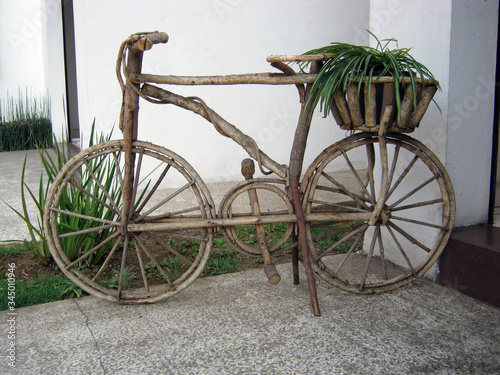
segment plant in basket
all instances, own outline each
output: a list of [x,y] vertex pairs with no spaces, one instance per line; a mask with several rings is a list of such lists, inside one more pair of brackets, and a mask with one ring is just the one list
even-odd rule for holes
[[418,125],[439,86],[438,82],[428,68],[410,55],[410,48],[390,48],[391,43],[397,43],[396,39],[380,40],[370,32],[377,42],[376,48],[335,42],[330,45],[308,51],[303,55],[326,54],[330,58],[323,64],[311,89],[312,110],[318,105],[326,117],[330,111],[343,129],[376,131],[381,122],[387,122],[389,131],[410,132]]

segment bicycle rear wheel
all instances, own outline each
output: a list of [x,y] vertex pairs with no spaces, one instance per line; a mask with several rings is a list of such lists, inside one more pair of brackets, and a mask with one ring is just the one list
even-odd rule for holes
[[307,222],[307,234],[314,270],[322,279],[343,290],[359,293],[373,293],[391,290],[407,284],[426,273],[436,261],[447,242],[452,230],[455,216],[455,200],[451,181],[444,167],[433,153],[419,141],[402,134],[389,134],[386,138],[386,147],[388,158],[387,183],[383,186],[380,146],[380,137],[370,133],[359,133],[332,145],[319,155],[309,168],[303,181],[303,205],[305,214],[328,212],[351,214],[364,214],[373,212],[382,189],[386,189],[387,199],[378,220],[371,226],[366,219]]
[[[125,141],[117,140],[96,145],[83,151],[68,161],[56,177],[47,196],[44,218],[44,228],[49,249],[55,261],[65,275],[86,292],[108,300],[124,303],[136,303],[155,302],[177,293],[192,283],[204,270],[212,244],[212,233],[210,229],[155,231],[145,225],[145,229],[128,233],[121,228]],[[140,225],[154,222],[215,218],[213,201],[204,183],[191,166],[178,155],[162,147],[145,142],[136,141],[131,145],[135,160],[133,192],[132,197],[133,205],[129,221]]]

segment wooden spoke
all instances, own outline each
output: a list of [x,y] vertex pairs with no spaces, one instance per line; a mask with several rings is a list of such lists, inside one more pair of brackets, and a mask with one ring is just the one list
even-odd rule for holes
[[170,164],[167,164],[162,173],[151,190],[150,190],[148,194],[142,201],[140,205],[137,209],[137,212],[141,212],[142,210],[149,201],[156,191],[165,177],[171,166]]
[[338,182],[328,174],[322,171],[322,175],[335,185],[346,195],[350,197],[358,203],[367,209],[369,209],[369,207],[364,203],[363,198],[358,195],[353,193],[350,191],[344,186]]
[[446,230],[446,226],[442,225],[439,225],[431,223],[425,222],[418,220],[401,217],[392,215],[391,218],[391,220],[398,220],[408,222],[414,224],[435,228],[442,230]]
[[73,181],[68,181],[71,185],[79,190],[101,205],[107,208],[112,211],[119,217],[121,217],[121,212],[117,211],[116,209],[100,199]]
[[389,208],[391,209],[407,199],[426,186],[430,183],[436,180],[436,179],[441,176],[433,176],[421,184],[401,198],[392,204],[391,204]]
[[[339,211],[358,212],[366,212],[366,210],[359,208],[342,204],[324,201],[322,200],[313,200],[310,202],[316,204],[319,206],[327,208],[327,207],[332,208],[339,209]],[[320,212],[323,210],[319,209],[312,211],[315,212]]]
[[342,148],[342,153],[349,167],[360,186],[363,190],[365,194],[368,198],[371,204],[373,205],[375,204],[374,197],[372,197],[366,188],[366,186],[363,182],[350,160],[345,151]]
[[[205,242],[205,243],[209,241],[209,238],[206,237],[201,234],[200,235],[196,235],[190,232],[185,231],[162,231],[161,234],[169,238],[178,239],[183,239],[192,240],[200,242]],[[147,235],[154,236],[155,232],[143,232],[149,234]]]
[[[137,196],[137,191],[139,184],[140,180],[140,176],[144,152],[144,148],[140,148],[139,156],[137,160],[136,161],[136,168],[133,188],[131,201],[135,203]],[[135,204],[131,204],[129,214],[129,218],[132,218]]]
[[375,244],[379,236],[380,230],[380,225],[376,225],[375,229],[375,233],[372,238],[367,257],[365,262],[365,266],[359,286],[360,291],[364,289],[368,272],[370,264],[372,259],[375,246]]
[[135,223],[137,223],[144,219],[148,215],[164,205],[172,199],[190,187],[194,184],[194,181],[190,182],[189,182],[164,199],[159,203],[150,209],[134,220]]
[[383,241],[382,235],[382,231],[383,230],[379,229],[378,234],[378,239],[379,249],[381,260],[382,269],[384,277],[384,281],[388,279],[387,272],[385,255],[385,251]]
[[98,222],[114,225],[119,225],[120,223],[116,221],[109,220],[91,216],[80,214],[73,212],[56,208],[52,208],[49,210],[56,212],[66,215],[71,216],[93,221]]
[[97,227],[93,227],[91,228],[78,231],[70,232],[58,235],[58,238],[62,239],[65,238],[91,233],[113,228],[116,225],[110,224],[112,225],[105,225]]
[[401,228],[395,224],[391,222],[389,222],[389,227],[393,228],[402,235],[409,241],[413,244],[418,246],[422,249],[428,253],[430,253],[431,249],[424,245],[419,241],[412,236]]
[[101,249],[104,245],[118,236],[119,236],[119,232],[115,232],[114,234],[108,237],[103,241],[93,248],[78,258],[74,261],[70,263],[66,266],[66,269],[69,269],[73,267],[73,266],[82,262],[97,251],[97,250]]
[[389,198],[403,180],[410,171],[414,165],[419,159],[418,155],[415,155],[411,162],[408,165],[393,186],[392,186],[387,195],[387,199],[389,199]]
[[127,262],[126,260],[129,243],[129,235],[125,236],[123,248],[121,264],[119,275],[118,290],[118,299],[121,299],[121,295],[122,293],[124,276],[126,268]]
[[140,237],[136,235],[134,235],[135,240],[136,240],[138,245],[142,250],[149,258],[150,259],[166,281],[167,281],[168,285],[172,286],[172,281],[171,281],[163,267],[159,264],[155,257],[149,252],[140,239]]
[[332,245],[323,252],[322,252],[320,256],[316,258],[316,260],[320,259],[325,256],[336,250],[338,246],[344,243],[350,239],[357,234],[366,230],[368,226],[368,224],[361,224],[355,227],[356,229]]
[[342,261],[338,266],[335,271],[335,274],[339,274],[342,268],[350,256],[358,247],[363,237],[364,232],[365,232],[368,227],[368,225],[366,225],[363,231],[360,231],[355,241],[351,246],[348,252],[344,256]]
[[114,254],[118,247],[122,242],[124,238],[120,236],[114,244],[113,247],[105,259],[105,260],[101,266],[98,271],[92,279],[92,281],[94,281],[99,278],[102,273],[106,267],[109,263],[110,260]]
[[390,170],[388,180],[388,184],[386,184],[390,187],[392,184],[392,183],[396,169],[397,164],[400,150],[401,147],[398,143],[395,148],[392,162]]
[[115,202],[113,198],[110,196],[108,191],[107,190],[97,178],[89,165],[87,160],[83,159],[85,165],[89,174],[92,178],[109,200],[111,204],[114,208],[116,212],[120,212],[120,210],[118,206]]
[[391,207],[391,211],[394,212],[405,210],[410,210],[414,208],[422,207],[432,205],[438,204],[442,204],[444,199],[440,198],[438,199],[430,200],[416,203],[403,206],[395,207]]
[[175,256],[179,258],[180,261],[190,266],[194,263],[188,259],[174,249],[169,245],[163,241],[153,232],[152,232],[148,235],[153,238],[154,238],[155,242],[159,244],[166,250]]
[[[317,185],[315,190],[329,192],[335,194],[348,195],[344,192],[348,189],[343,190],[327,186],[321,185]],[[366,203],[370,202],[368,198],[366,197],[355,194],[355,197],[360,200]],[[355,200],[354,197],[353,200]]]
[[366,148],[368,164],[368,175],[371,193],[371,198],[372,196],[375,200],[376,194],[374,176],[374,169],[376,160],[374,147],[372,143],[368,143],[367,145],[366,143]]
[[147,277],[141,254],[140,253],[140,249],[143,249],[140,243],[137,239],[137,236],[133,235],[134,239],[136,243],[136,253],[143,282],[144,287],[148,292],[149,290],[149,285],[147,279]]
[[123,188],[123,179],[122,174],[118,157],[115,152],[112,153],[114,163],[117,171],[116,176],[117,176],[121,187]]
[[389,226],[387,226],[387,228],[393,240],[400,252],[404,258],[413,275],[416,276],[416,273],[414,268],[410,261],[410,260],[407,255],[400,243],[396,237],[391,227]]

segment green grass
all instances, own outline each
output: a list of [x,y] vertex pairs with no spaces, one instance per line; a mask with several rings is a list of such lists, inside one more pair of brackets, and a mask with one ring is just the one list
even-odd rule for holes
[[[62,274],[52,274],[40,273],[36,278],[25,281],[16,280],[15,285],[15,308],[23,307],[58,301],[66,299],[79,297],[83,295],[83,291]],[[7,296],[8,280],[4,274],[0,281],[0,295]],[[8,309],[7,298],[0,299],[0,310],[4,310]]]
[[27,242],[11,243],[1,246],[0,247],[0,258],[3,258],[17,255],[18,256],[26,255],[32,253],[33,249],[31,243]]
[[[311,228],[311,235],[314,237],[319,236],[314,241],[317,247],[321,252],[327,249],[338,241],[342,239],[348,232],[345,233],[326,236],[326,234],[337,229],[354,226],[359,223],[353,222],[348,223],[324,225]],[[352,241],[347,241],[339,245],[336,249],[337,252],[343,253],[347,253],[352,245]],[[325,235],[324,237],[321,235]]]
[[[21,307],[79,297],[85,294],[82,290],[63,275],[54,271],[54,273],[44,272],[31,280],[25,281],[16,280],[16,307]],[[245,258],[237,251],[228,245],[225,239],[221,237],[215,237],[213,247],[205,269],[205,274],[211,276],[231,273],[237,271],[239,266],[245,262]],[[18,244],[0,246],[0,258],[7,258],[11,256],[23,256],[32,257],[34,262],[42,260],[38,253],[34,251],[30,241]],[[189,258],[196,257],[200,243],[194,240],[180,240],[168,239],[167,244],[181,254]],[[157,261],[164,267],[171,281],[175,281],[185,270],[186,264],[182,262],[175,256],[170,256]],[[133,287],[141,270],[126,268],[124,275],[124,289]],[[286,224],[269,225],[268,236],[271,243],[279,239],[286,228]],[[357,223],[344,223],[318,227],[313,229],[313,235],[325,234],[340,226],[353,225]],[[319,246],[323,249],[327,248],[340,239],[342,235],[326,236],[317,240]],[[8,286],[7,281],[7,270],[0,268],[0,294],[5,295]],[[144,265],[149,277],[163,278],[162,277],[152,261]],[[118,287],[119,269],[110,270],[115,274],[107,282],[106,287]],[[8,309],[7,300],[1,299],[0,310]],[[341,244],[340,251],[348,251],[350,244]],[[130,243],[132,249],[134,244]]]
[[216,238],[214,241],[214,246],[209,259],[206,266],[206,272],[211,276],[224,274],[231,273],[236,271],[238,265],[242,263],[243,261],[239,252],[231,247],[227,246],[226,241],[222,238]]
[[[118,289],[119,285],[120,270],[113,269],[114,276],[108,280],[102,279],[104,280],[97,280],[98,283],[107,288]],[[135,275],[133,267],[126,267],[124,270],[122,289],[127,289],[132,288],[135,282],[133,281]]]
[[[58,301],[70,298],[76,298],[85,295],[83,291],[61,273],[54,270],[53,272],[41,271],[35,277],[28,280],[18,280],[20,270],[15,269],[13,273],[15,276],[15,308],[17,308]],[[12,257],[27,257],[32,258],[28,261],[36,265],[42,260],[33,249],[31,243],[26,241],[17,244],[7,244],[0,247],[0,259],[8,259]],[[6,268],[0,267],[0,294],[2,297],[0,300],[0,310],[5,310],[9,308],[7,295],[9,284],[9,273],[8,264]]]

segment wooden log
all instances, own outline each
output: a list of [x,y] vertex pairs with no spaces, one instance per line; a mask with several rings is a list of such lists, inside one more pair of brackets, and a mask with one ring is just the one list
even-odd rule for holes
[[[390,106],[394,108],[395,108],[395,90],[394,83],[392,82],[388,82],[383,84],[383,96],[382,100],[381,117],[378,123],[382,123],[382,117],[387,113],[386,108]],[[394,115],[394,113],[391,109],[390,113]]]
[[[394,78],[391,76],[371,76],[373,77],[369,80],[373,83],[387,83],[391,82],[394,83]],[[440,85],[437,81],[427,78],[423,80],[421,78],[415,77],[414,81],[419,84],[424,83],[425,86],[430,85]],[[401,77],[399,81],[399,82],[407,84],[411,84],[411,78],[409,77]],[[362,77],[364,78],[360,78],[364,81],[368,78],[366,77]],[[355,82],[359,82],[359,79],[357,79],[353,81]]]
[[330,108],[332,115],[339,126],[342,125],[343,125],[343,120],[333,98],[332,101],[330,105]]
[[[369,132],[378,132],[379,128],[379,123],[375,126],[371,127],[366,126],[366,124],[364,124],[359,126],[355,126],[352,124],[347,125],[343,124],[344,125],[340,125],[340,128],[344,130],[353,130]],[[391,125],[389,130],[390,132],[401,133],[409,133],[413,131],[415,130],[413,129],[408,127],[402,128],[396,127],[398,126],[393,126]]]
[[388,177],[389,169],[388,156],[386,142],[386,134],[390,125],[390,122],[393,117],[394,106],[389,105],[385,107],[381,118],[378,135],[379,139],[380,159],[382,167],[382,176],[378,199],[372,212],[372,216],[368,222],[369,226],[374,226],[378,220],[381,213],[385,205],[385,203],[389,189],[388,184]]
[[431,85],[433,86],[426,86],[422,89],[419,100],[417,106],[415,110],[412,114],[408,122],[408,127],[413,128],[417,127],[422,119],[425,113],[437,90],[437,86]]
[[360,104],[360,97],[358,93],[358,84],[352,84],[347,87],[346,92],[347,98],[347,102],[352,122],[354,126],[363,125],[364,121],[361,111]]
[[[132,142],[137,140],[138,124],[139,96],[136,91],[138,89],[138,85],[127,80],[123,94],[123,99],[120,116],[123,120],[122,126],[123,138],[125,142],[124,152],[125,158],[123,181],[123,186],[122,190],[123,194],[121,224],[121,232],[122,236],[126,236],[126,226],[128,222],[132,204],[133,206],[132,198],[134,182],[134,174],[135,154],[132,153]],[[143,54],[142,50],[137,51],[129,50],[127,58],[126,73],[127,76],[134,73],[140,73],[142,68]]]
[[[264,263],[264,271],[268,279],[271,284],[277,284],[281,281],[281,277],[277,271],[275,266],[272,261],[266,236],[266,232],[263,224],[255,224],[258,243]],[[241,164],[241,172],[245,179],[248,180],[252,179],[255,172],[255,167],[252,159],[244,159]],[[254,216],[261,216],[260,206],[256,190],[251,188],[248,192],[252,214]]]
[[[130,74],[131,81],[135,83],[153,83],[162,84],[185,85],[223,85],[246,84],[264,84],[277,85],[300,84],[313,83],[317,76],[315,73],[298,73],[292,76],[281,73],[250,73],[246,74],[221,75],[207,76],[182,76],[166,75],[144,74]],[[393,82],[392,77],[372,77],[371,82],[384,83]],[[433,85],[433,82],[429,79],[425,79],[425,85]],[[409,78],[406,77],[401,80],[406,83],[410,83]],[[418,82],[422,81],[419,79],[414,79]]]
[[248,84],[259,84],[280,85],[299,84],[312,83],[316,78],[317,74],[302,73],[298,73],[294,75],[288,75],[281,73],[255,73],[251,74],[218,75],[212,76],[181,76],[165,75],[143,74],[132,74],[130,77],[134,83],[150,83],[180,85],[225,85]]
[[[166,219],[159,222],[147,223],[127,224],[127,232],[139,232],[158,231],[179,230],[205,228],[214,228],[222,226],[234,226],[262,224],[291,223],[297,222],[297,218],[295,214],[282,214],[278,215],[270,215],[226,218],[212,218],[208,219],[192,218],[180,221],[178,217]],[[363,221],[367,221],[372,217],[372,212],[368,211],[359,213],[357,212],[349,213],[327,212],[321,213],[305,214],[303,219],[307,222],[328,221],[342,222]]]
[[[301,107],[301,111],[295,131],[294,138],[290,155],[289,168],[289,176],[301,176],[302,169],[305,152],[311,121],[311,115],[313,108],[314,97],[311,96],[311,89],[312,85],[309,83],[306,87],[305,105]],[[311,63],[310,69],[310,73],[314,74],[318,73],[322,65],[321,61],[315,61]]]
[[287,168],[273,160],[257,147],[255,140],[249,136],[243,133],[233,125],[225,120],[221,116],[211,109],[207,107],[210,113],[206,113],[204,105],[194,99],[181,96],[155,86],[144,84],[141,91],[146,95],[153,97],[168,104],[172,104],[191,111],[203,117],[210,122],[214,121],[213,125],[217,130],[221,134],[232,139],[243,147],[252,158],[260,160],[263,165],[281,177],[285,179]]
[[343,124],[348,125],[352,124],[352,121],[350,116],[349,111],[348,105],[344,94],[341,89],[338,89],[334,94],[334,101],[342,119]]
[[364,83],[364,101],[365,121],[365,125],[369,128],[373,127],[377,125],[376,110],[376,84],[368,84]]
[[306,235],[306,229],[304,216],[301,204],[297,176],[292,175],[290,178],[290,188],[292,195],[294,206],[296,212],[297,224],[299,235],[299,239],[302,252],[304,266],[310,294],[312,308],[315,316],[321,316],[317,294],[316,284],[311,265],[311,256]]
[[[400,112],[400,118],[396,125],[400,128],[405,128],[412,113],[415,107],[414,97],[412,87],[408,85],[405,92],[401,103]],[[416,97],[418,98],[421,89],[421,85],[417,84],[416,87]]]
[[331,59],[334,55],[327,53],[322,54],[306,55],[274,55],[268,56],[266,60],[271,63],[276,62],[296,62],[319,61],[323,61]]

